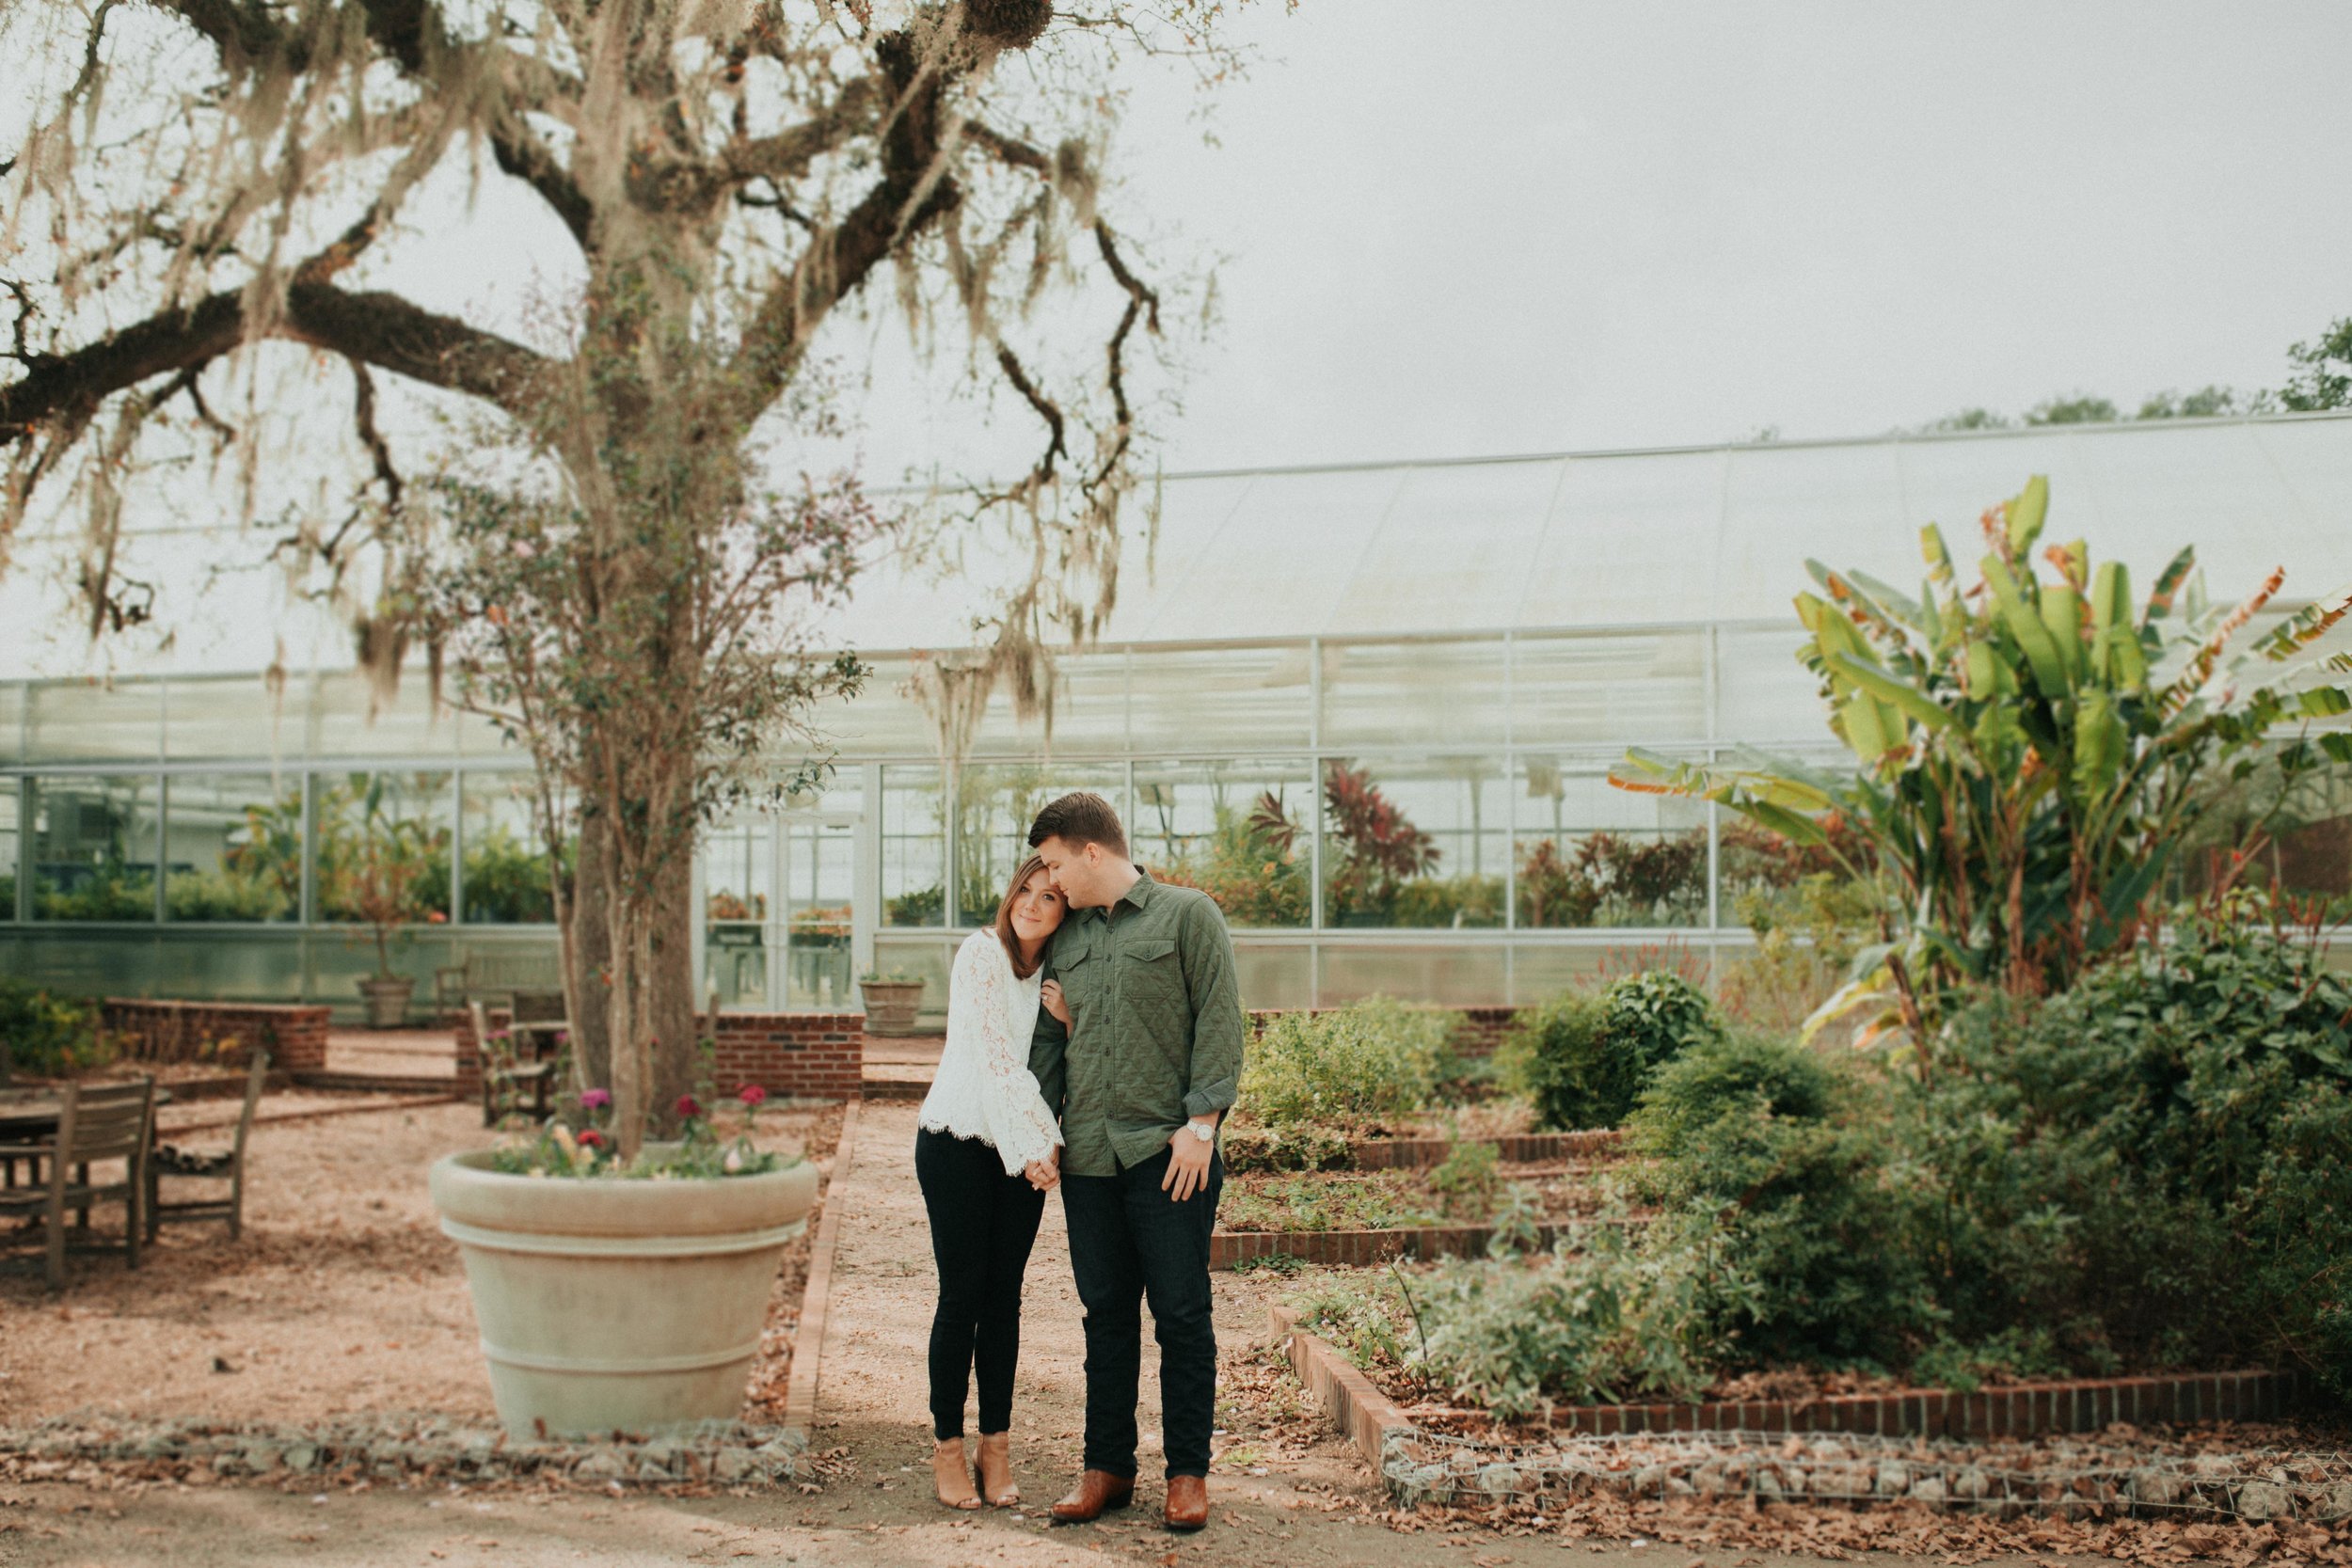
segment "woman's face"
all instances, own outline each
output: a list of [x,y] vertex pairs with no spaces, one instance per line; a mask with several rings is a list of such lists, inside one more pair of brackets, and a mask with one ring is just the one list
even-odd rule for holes
[[1057,928],[1067,910],[1062,895],[1053,885],[1049,873],[1041,868],[1031,874],[1014,896],[1010,917],[1015,937],[1025,942],[1042,941]]

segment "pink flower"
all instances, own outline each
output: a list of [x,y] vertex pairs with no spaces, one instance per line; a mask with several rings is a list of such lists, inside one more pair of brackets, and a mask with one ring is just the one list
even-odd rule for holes
[[675,1111],[680,1117],[691,1120],[701,1117],[704,1114],[704,1110],[692,1095],[679,1097],[675,1104]]
[[768,1097],[764,1087],[755,1084],[745,1085],[739,1092],[739,1099],[744,1105],[755,1107],[763,1103]]
[[612,1096],[608,1090],[601,1088],[592,1088],[583,1092],[579,1101],[583,1109],[592,1111],[609,1107],[612,1103]]

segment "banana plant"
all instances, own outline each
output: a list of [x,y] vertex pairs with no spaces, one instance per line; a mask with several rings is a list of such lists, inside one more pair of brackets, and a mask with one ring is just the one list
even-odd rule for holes
[[1824,773],[1753,753],[1699,765],[1633,750],[1611,776],[1618,787],[1713,800],[1800,843],[1822,842],[1819,816],[1840,811],[1862,832],[1901,900],[1898,940],[1863,955],[1853,983],[1817,1020],[1879,997],[1921,1044],[1954,987],[1988,983],[2026,995],[2063,989],[2091,961],[2133,943],[2153,917],[2174,850],[2225,784],[2271,765],[2290,777],[2352,758],[2352,730],[2313,727],[2352,711],[2352,654],[2320,647],[2352,607],[2352,590],[2339,591],[2244,639],[2283,584],[2282,568],[2245,601],[2224,610],[2207,603],[2192,549],[2180,550],[2139,600],[2121,562],[2093,562],[2082,540],[2041,547],[2050,487],[2041,476],[1980,519],[1986,548],[1964,587],[1941,528],[1922,530],[1923,579],[1915,599],[1867,575],[1806,562],[1820,592],[1799,594],[1795,610],[1809,637],[1797,656],[1819,676],[1831,727],[1855,757],[1852,772]]

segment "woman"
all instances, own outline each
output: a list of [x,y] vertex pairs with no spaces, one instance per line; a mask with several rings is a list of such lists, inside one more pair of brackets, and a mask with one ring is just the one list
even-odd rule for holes
[[[958,951],[951,975],[946,1039],[933,1085],[921,1107],[914,1165],[929,1217],[940,1287],[929,1350],[936,1493],[950,1508],[1009,1507],[1020,1499],[1009,1471],[1009,1427],[1018,1351],[1023,1277],[1041,1218],[1044,1195],[1058,1180],[1059,1128],[1026,1063],[1039,1010],[1045,947],[1067,910],[1041,862],[1033,856],[1016,871],[991,927],[972,933]],[[977,1369],[980,1432],[977,1473],[967,1459],[962,1430],[966,1390]]]

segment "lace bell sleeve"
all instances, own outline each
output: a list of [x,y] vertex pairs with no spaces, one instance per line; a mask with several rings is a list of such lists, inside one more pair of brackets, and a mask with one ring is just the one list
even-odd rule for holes
[[1012,1029],[1014,1009],[1021,993],[1009,961],[990,933],[979,933],[984,940],[969,940],[957,956],[951,995],[954,1022],[977,1053],[984,1124],[1009,1175],[1019,1175],[1030,1162],[1045,1159],[1062,1141],[1059,1128],[1028,1065],[1029,1036]]

